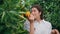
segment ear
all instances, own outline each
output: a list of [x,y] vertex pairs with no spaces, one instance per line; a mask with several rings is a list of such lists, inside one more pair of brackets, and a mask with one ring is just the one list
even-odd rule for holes
[[41,15],[41,11],[39,14]]

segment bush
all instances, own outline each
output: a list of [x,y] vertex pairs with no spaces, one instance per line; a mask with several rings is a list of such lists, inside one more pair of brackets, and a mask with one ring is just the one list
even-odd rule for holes
[[57,28],[60,32],[60,24],[59,26],[60,22],[59,20],[60,20],[59,14],[60,16],[60,9],[59,11],[60,7],[60,0],[0,0],[0,33],[3,34],[27,34],[29,33],[25,30],[24,29],[23,27],[25,26],[23,25],[25,20],[27,20],[25,18],[21,16],[23,14],[20,12],[25,12],[31,9],[31,6],[35,4],[38,4],[42,6],[44,13],[44,19],[49,21],[53,24],[51,25],[55,27],[53,28]]

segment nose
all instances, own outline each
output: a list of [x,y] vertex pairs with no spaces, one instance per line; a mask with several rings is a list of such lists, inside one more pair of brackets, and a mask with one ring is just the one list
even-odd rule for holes
[[34,15],[34,11],[32,11],[31,14]]

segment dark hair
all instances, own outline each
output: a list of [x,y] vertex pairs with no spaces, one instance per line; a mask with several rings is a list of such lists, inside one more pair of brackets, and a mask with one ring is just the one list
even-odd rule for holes
[[34,5],[30,8],[37,8],[38,11],[41,12],[41,13],[40,17],[42,21],[43,17],[43,11],[41,6],[39,5]]

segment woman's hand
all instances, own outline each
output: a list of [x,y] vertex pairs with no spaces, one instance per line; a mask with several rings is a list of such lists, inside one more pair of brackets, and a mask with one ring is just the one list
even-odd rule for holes
[[34,22],[34,18],[35,19],[33,15],[31,13],[29,17],[28,18],[28,19],[30,22]]

